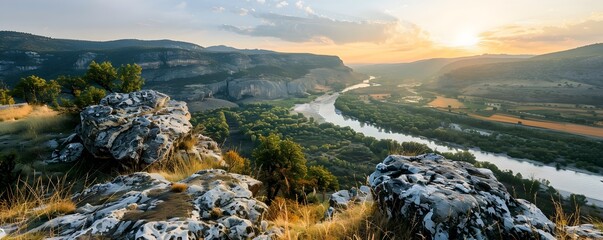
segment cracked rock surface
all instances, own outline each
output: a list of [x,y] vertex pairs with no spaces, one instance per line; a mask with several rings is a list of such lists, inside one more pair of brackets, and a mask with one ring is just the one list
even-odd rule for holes
[[507,191],[503,184],[498,181],[490,170],[476,167],[469,163],[452,161],[435,154],[426,154],[413,157],[392,155],[376,166],[376,170],[369,176],[369,182],[375,193],[379,208],[391,219],[409,219],[414,218],[420,228],[420,233],[430,239],[555,239],[553,235],[555,226],[535,205],[522,199],[514,199]]
[[[81,156],[84,149],[97,159],[114,159],[126,167],[137,167],[168,159],[173,151],[184,138],[193,134],[189,111],[185,102],[170,100],[169,96],[153,90],[143,90],[138,92],[126,93],[112,93],[103,98],[98,105],[86,107],[80,114],[81,123],[76,130],[76,134],[67,138],[63,144],[56,150],[47,162],[51,163],[76,161]],[[197,145],[189,151],[198,158],[207,157],[221,161],[221,153],[214,141],[202,135],[196,135]]]
[[79,203],[75,213],[51,219],[30,232],[54,231],[53,239],[85,239],[99,237],[114,239],[270,239],[280,236],[282,231],[268,222],[261,219],[268,206],[254,198],[251,190],[258,188],[261,182],[244,175],[228,173],[223,170],[202,170],[175,184],[185,184],[186,188],[179,191],[175,190],[174,184],[166,180],[161,175],[142,172],[120,176],[110,182],[95,185],[73,196],[74,200]]

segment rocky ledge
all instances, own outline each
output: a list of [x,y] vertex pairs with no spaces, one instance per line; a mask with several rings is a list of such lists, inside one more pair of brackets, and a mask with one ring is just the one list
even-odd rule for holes
[[[170,100],[169,96],[153,90],[144,90],[125,94],[121,93],[113,93],[108,95],[100,101],[100,104],[87,107],[80,113],[81,123],[77,128],[75,134],[68,138],[53,154],[49,162],[69,162],[78,160],[84,149],[97,159],[114,159],[126,167],[134,167],[142,165],[146,165],[169,158],[179,144],[186,137],[192,134],[192,126],[190,122],[190,114],[185,102]],[[189,151],[200,156],[221,159],[220,152],[215,142],[203,136],[196,136],[198,145]]]
[[439,155],[433,154],[427,154],[414,157],[392,155],[376,166],[376,171],[371,174],[369,178],[370,184],[374,191],[380,209],[391,219],[412,221],[420,227],[417,233],[430,239],[556,239],[552,236],[555,226],[536,206],[525,200],[513,198],[506,189],[494,176],[490,170],[476,167],[468,163],[450,161]]
[[268,206],[253,197],[253,191],[257,191],[261,182],[247,176],[212,169],[200,171],[177,183],[171,183],[159,175],[141,172],[117,177],[112,182],[95,185],[74,196],[73,200],[79,203],[76,213],[62,216],[49,220],[29,232],[52,232],[53,239],[214,239],[269,239],[279,237],[282,233],[281,229],[275,227],[269,222],[261,219]]

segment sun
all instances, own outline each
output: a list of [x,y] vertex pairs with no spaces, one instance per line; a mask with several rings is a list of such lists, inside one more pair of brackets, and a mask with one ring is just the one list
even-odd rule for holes
[[476,33],[468,31],[464,31],[458,33],[455,38],[453,38],[451,42],[450,41],[449,46],[454,47],[473,47],[477,46],[480,42],[481,40],[479,36]]

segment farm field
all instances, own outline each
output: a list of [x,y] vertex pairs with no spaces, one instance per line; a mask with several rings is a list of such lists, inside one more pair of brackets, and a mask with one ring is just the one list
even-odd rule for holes
[[593,127],[575,124],[567,123],[553,122],[541,121],[526,119],[522,119],[517,117],[499,114],[495,114],[489,117],[486,117],[474,114],[469,114],[470,116],[475,118],[493,121],[508,123],[517,123],[521,121],[522,125],[535,127],[565,132],[576,134],[596,137],[603,138],[603,128]]
[[437,96],[437,98],[429,103],[428,104],[429,106],[439,108],[448,108],[448,106],[451,106],[451,108],[456,108],[456,109],[465,107],[464,104],[456,99],[452,98],[448,98],[440,96]]

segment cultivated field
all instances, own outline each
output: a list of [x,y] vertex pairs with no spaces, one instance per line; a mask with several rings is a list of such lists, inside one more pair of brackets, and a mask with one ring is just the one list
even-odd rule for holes
[[542,128],[582,135],[592,136],[597,137],[603,138],[603,128],[593,127],[575,124],[554,122],[541,121],[525,119],[517,118],[517,117],[499,114],[495,114],[489,117],[486,117],[473,114],[470,114],[471,117],[482,119],[500,122],[511,123],[517,123],[521,121],[522,125]]
[[456,99],[437,96],[437,98],[428,104],[429,106],[439,108],[448,108],[448,106],[451,106],[451,108],[463,108],[465,107],[463,103],[462,103]]

